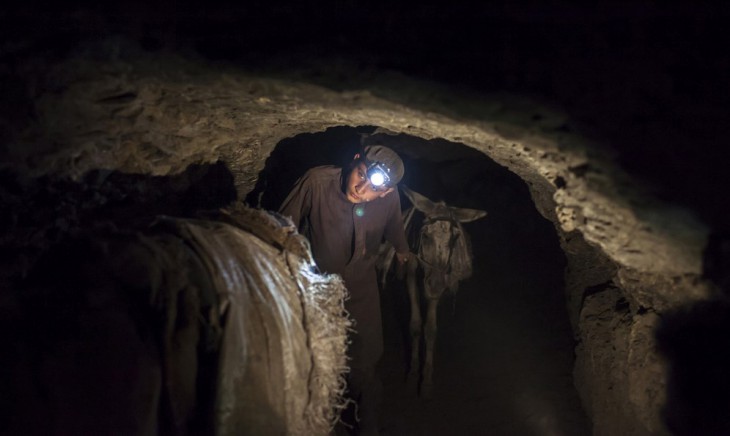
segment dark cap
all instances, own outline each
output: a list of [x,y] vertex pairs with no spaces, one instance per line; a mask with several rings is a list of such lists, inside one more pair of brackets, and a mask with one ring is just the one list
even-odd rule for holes
[[404,174],[404,166],[402,161],[396,152],[389,148],[379,145],[371,145],[364,148],[365,156],[366,160],[372,163],[379,163],[386,167],[389,171],[390,182],[389,186],[394,186],[401,180]]

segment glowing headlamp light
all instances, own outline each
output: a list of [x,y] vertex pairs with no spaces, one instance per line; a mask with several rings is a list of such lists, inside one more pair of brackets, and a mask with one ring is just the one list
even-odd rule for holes
[[372,186],[377,187],[381,187],[388,184],[390,182],[390,178],[389,174],[390,170],[382,164],[376,162],[369,165],[367,169],[367,176]]

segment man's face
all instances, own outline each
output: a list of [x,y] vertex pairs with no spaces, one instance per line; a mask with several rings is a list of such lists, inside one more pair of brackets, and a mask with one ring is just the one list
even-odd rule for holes
[[372,185],[367,177],[367,166],[363,163],[359,163],[350,173],[347,182],[345,192],[349,201],[353,203],[359,203],[372,201],[374,199],[383,197],[393,191],[393,188],[379,187],[374,187]]

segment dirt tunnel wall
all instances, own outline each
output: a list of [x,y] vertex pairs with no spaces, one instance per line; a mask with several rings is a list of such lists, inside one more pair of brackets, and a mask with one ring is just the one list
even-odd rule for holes
[[180,174],[191,165],[204,165],[222,161],[230,169],[239,200],[253,190],[267,158],[279,141],[301,133],[320,132],[335,126],[376,126],[394,134],[403,133],[428,140],[441,139],[470,146],[524,179],[538,211],[554,225],[567,259],[566,296],[570,317],[579,343],[574,376],[585,406],[593,420],[594,434],[664,434],[660,418],[665,382],[664,368],[655,350],[653,331],[663,313],[688,302],[709,298],[715,289],[702,278],[702,254],[708,230],[688,211],[660,202],[616,166],[610,148],[573,132],[570,119],[552,109],[517,96],[483,96],[476,99],[453,93],[442,87],[397,76],[375,77],[366,85],[343,91],[309,83],[291,72],[275,78],[258,76],[220,65],[214,69],[177,57],[151,57],[117,42],[112,56],[75,56],[50,68],[28,69],[25,78],[35,86],[35,98],[28,103],[34,115],[8,126],[2,151],[3,168],[26,177],[67,176],[76,179],[96,170],[159,176]]

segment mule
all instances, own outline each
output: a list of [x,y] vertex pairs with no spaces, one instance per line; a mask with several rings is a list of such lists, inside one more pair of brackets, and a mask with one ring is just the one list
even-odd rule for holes
[[[404,270],[410,305],[410,316],[409,329],[411,341],[411,360],[408,375],[408,384],[417,388],[420,375],[420,395],[430,398],[433,385],[433,359],[437,329],[437,310],[440,299],[446,292],[457,293],[459,282],[470,277],[472,272],[472,255],[469,236],[461,224],[474,221],[487,215],[487,211],[452,207],[441,201],[435,202],[403,185],[401,190],[414,206],[404,213],[404,223],[406,235],[416,235],[408,240],[413,256],[408,261]],[[425,326],[423,320],[419,295],[418,268],[423,272],[422,293],[426,303]],[[384,285],[388,267],[392,262],[393,250],[391,249],[383,260],[382,281]],[[420,345],[423,336],[425,347],[425,358],[420,372]],[[416,210],[422,212],[424,217],[420,224],[415,225],[413,217]]]

